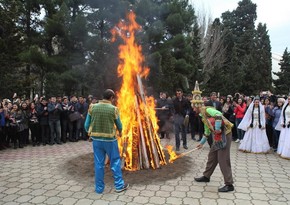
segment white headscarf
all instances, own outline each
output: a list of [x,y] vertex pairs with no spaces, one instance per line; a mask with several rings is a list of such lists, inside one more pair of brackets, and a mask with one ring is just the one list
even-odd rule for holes
[[283,112],[285,112],[285,109],[286,107],[289,103],[288,97],[284,104],[282,108],[281,114],[278,122],[275,128],[275,130],[281,131],[283,127],[282,126],[284,123],[284,116]]
[[[252,115],[254,107],[254,103],[256,99],[254,99],[249,106],[246,112],[246,113],[238,127],[240,129],[247,131],[250,126],[250,125],[252,122]],[[262,127],[265,127],[266,120],[265,119],[265,109],[263,105],[262,105],[260,101],[259,100],[260,116],[260,122]]]

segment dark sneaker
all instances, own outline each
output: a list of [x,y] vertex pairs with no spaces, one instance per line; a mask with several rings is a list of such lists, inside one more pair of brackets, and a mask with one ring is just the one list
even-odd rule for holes
[[188,148],[185,144],[183,147],[184,149],[188,149]]
[[129,184],[124,184],[123,188],[120,189],[116,189],[115,192],[119,193],[124,191],[128,189],[129,188]]

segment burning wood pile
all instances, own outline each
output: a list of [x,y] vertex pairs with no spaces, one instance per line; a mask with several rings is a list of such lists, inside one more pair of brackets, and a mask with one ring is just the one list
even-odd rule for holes
[[149,68],[143,66],[144,64],[144,58],[141,53],[142,48],[135,43],[135,32],[141,29],[135,20],[135,14],[131,11],[127,17],[129,22],[121,21],[112,31],[114,41],[118,35],[125,43],[119,46],[119,53],[120,63],[118,67],[118,74],[123,80],[121,88],[119,92],[117,92],[117,107],[119,108],[121,120],[123,125],[123,137],[119,141],[121,155],[124,169],[133,171],[143,169],[154,168],[152,169],[160,168],[161,165],[165,165],[166,161],[157,131],[158,130],[157,119],[155,111],[154,97],[147,97],[142,83],[142,78],[146,78],[149,73]]

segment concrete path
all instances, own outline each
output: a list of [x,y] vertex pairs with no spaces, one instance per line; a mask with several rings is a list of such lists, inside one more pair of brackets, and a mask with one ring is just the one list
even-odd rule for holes
[[[124,180],[130,184],[129,190],[121,193],[115,193],[110,169],[106,168],[106,174],[105,179],[106,187],[103,194],[95,194],[94,189],[94,175],[93,154],[91,143],[84,141],[74,143],[68,143],[61,145],[33,147],[29,145],[23,149],[7,149],[0,152],[0,204],[19,204],[23,205],[30,204],[41,204],[94,205],[101,205],[105,204],[114,205],[155,204],[198,204],[213,205],[217,204],[224,205],[230,204],[237,205],[245,205],[249,204],[258,205],[283,205],[290,204],[290,161],[281,158],[276,154],[254,154],[238,152],[238,143],[232,142],[231,159],[236,191],[227,193],[220,193],[216,190],[223,185],[223,179],[219,167],[215,170],[210,183],[196,183],[193,178],[197,176],[201,176],[204,169],[209,149],[207,145],[201,150],[196,151],[157,170],[145,170],[134,172],[124,171]],[[188,138],[189,149],[193,149],[198,143]],[[162,139],[162,144],[174,144],[174,140]],[[181,148],[181,152],[187,151]]]

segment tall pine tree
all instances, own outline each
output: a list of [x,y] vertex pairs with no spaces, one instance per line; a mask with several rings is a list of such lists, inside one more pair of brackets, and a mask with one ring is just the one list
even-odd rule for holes
[[288,94],[290,91],[290,51],[289,53],[287,48],[286,48],[281,59],[279,64],[280,66],[280,71],[278,72],[274,72],[274,74],[278,76],[278,79],[273,81],[276,88],[276,93],[279,94]]

